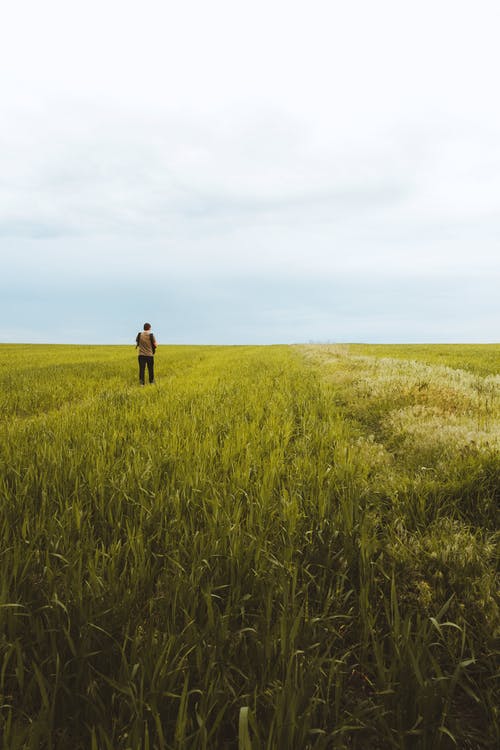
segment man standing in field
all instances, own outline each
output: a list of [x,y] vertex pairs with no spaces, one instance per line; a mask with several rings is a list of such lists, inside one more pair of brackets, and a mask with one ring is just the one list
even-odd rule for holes
[[151,331],[151,327],[150,323],[144,323],[143,331],[138,333],[136,339],[136,346],[139,350],[138,358],[139,366],[139,377],[140,385],[144,386],[145,382],[145,369],[148,368],[149,383],[154,385],[154,356],[157,345],[155,337]]

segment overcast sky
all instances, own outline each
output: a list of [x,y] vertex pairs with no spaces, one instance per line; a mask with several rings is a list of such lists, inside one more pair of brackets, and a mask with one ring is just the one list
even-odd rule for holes
[[0,23],[0,341],[128,343],[147,319],[162,343],[261,343],[311,341],[432,342],[499,341],[500,313],[500,100],[498,96],[500,5],[495,1],[315,0],[136,0],[18,0],[2,4]]

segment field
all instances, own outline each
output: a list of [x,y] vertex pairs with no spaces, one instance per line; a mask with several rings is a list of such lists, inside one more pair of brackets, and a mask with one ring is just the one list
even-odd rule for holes
[[88,750],[291,750],[486,749],[500,746],[499,638],[500,346],[446,347],[295,346],[257,347],[160,347],[157,356],[157,385],[138,387],[134,347],[4,346],[0,346],[2,435],[0,441],[0,747],[7,749]]

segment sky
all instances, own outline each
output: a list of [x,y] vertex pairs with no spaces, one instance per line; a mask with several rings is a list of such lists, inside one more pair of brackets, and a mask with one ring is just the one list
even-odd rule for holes
[[499,342],[500,317],[500,100],[498,93],[500,5],[495,1],[401,0],[209,0],[18,0],[2,4],[0,25],[0,342],[131,343],[144,322],[151,322],[159,343],[224,344],[322,342]]

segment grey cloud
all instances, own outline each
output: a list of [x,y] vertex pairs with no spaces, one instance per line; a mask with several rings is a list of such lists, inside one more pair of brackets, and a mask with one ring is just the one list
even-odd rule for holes
[[[484,193],[495,172],[485,173],[470,132],[457,138],[443,127],[435,142],[426,130],[393,128],[380,142],[352,143],[344,149],[324,143],[316,144],[312,131],[297,119],[271,112],[248,120],[238,116],[218,127],[215,121],[164,115],[156,121],[127,120],[115,112],[99,118],[94,111],[82,113],[77,110],[61,132],[44,133],[43,139],[30,141],[26,133],[12,149],[5,143],[5,167],[0,183],[2,235],[16,236],[90,236],[104,232],[118,237],[128,234],[155,236],[166,233],[192,233],[192,224],[201,221],[200,232],[219,223],[222,231],[227,224],[278,223],[293,227],[302,222],[335,223],[339,231],[364,233],[364,227],[382,239],[434,230],[437,225],[477,219],[476,212],[462,208],[469,190],[463,177],[454,184],[444,186],[441,196],[431,194],[444,179],[438,168],[441,151],[447,153],[445,164],[453,163],[453,154],[466,156]],[[460,213],[453,212],[454,193],[460,203]],[[88,122],[88,132],[78,124],[85,115]],[[492,182],[487,194],[496,194]],[[30,124],[36,134],[36,120]]]
[[58,221],[50,222],[41,222],[36,220],[26,219],[0,221],[0,238],[21,238],[38,239],[59,238],[78,235],[74,226]]

